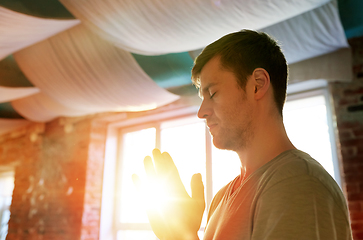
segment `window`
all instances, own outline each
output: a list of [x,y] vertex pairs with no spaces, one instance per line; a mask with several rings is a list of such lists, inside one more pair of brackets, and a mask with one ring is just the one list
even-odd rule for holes
[[306,152],[319,162],[335,180],[340,185],[340,176],[336,152],[331,112],[328,99],[328,93],[326,89],[319,89],[321,90],[308,91],[308,92],[293,94],[289,96],[285,105],[283,114],[284,116],[284,124],[288,135],[293,144],[299,149]]
[[[196,110],[190,114],[181,116],[172,115],[173,119],[162,117],[148,121],[138,121],[140,125],[129,127],[124,125],[118,133],[119,151],[119,156],[117,160],[116,187],[116,206],[114,224],[114,239],[121,240],[143,239],[148,240],[157,240],[151,229],[145,212],[139,199],[131,177],[135,173],[144,178],[143,160],[145,156],[151,154],[152,149],[156,147],[169,152],[178,168],[183,182],[189,192],[191,175],[198,172],[202,173],[203,180],[205,187],[205,194],[208,208],[213,197],[217,191],[240,173],[240,164],[237,154],[231,151],[221,150],[215,148],[204,122],[196,117]],[[322,164],[338,183],[340,182],[332,123],[327,91],[324,89],[300,93],[292,92],[288,97],[284,111],[284,121],[288,135],[295,146],[299,149],[308,153]],[[206,212],[198,235],[202,238],[206,219]]]
[[1,223],[0,228],[0,240],[5,240],[8,232],[8,222],[10,218],[10,208],[12,197],[14,186],[14,173],[10,171],[8,172],[0,172],[0,219]]

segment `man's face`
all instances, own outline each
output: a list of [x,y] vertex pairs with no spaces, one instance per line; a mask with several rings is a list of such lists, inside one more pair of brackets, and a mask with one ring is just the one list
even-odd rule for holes
[[225,69],[220,65],[219,57],[213,57],[203,68],[200,75],[201,86],[200,84],[200,95],[203,100],[198,113],[198,117],[206,119],[209,130],[213,138],[213,142],[216,147],[222,149],[227,149],[237,151],[246,147],[253,136],[253,109],[251,103],[251,97],[238,84],[236,76],[232,72]]

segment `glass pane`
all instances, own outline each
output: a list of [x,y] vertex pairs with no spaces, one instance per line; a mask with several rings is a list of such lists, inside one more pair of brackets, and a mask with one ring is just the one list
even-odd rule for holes
[[158,239],[152,231],[142,230],[123,230],[117,232],[117,240],[158,240]]
[[218,149],[213,145],[212,150],[212,167],[213,195],[215,195],[221,188],[227,184],[237,176],[241,173],[240,167],[240,161],[238,156],[236,152],[226,150],[222,150]]
[[152,151],[155,147],[156,131],[155,127],[141,130],[124,134],[123,137],[123,146],[122,153],[121,174],[120,199],[120,221],[123,223],[147,223],[148,221],[146,213],[142,203],[139,198],[132,180],[132,174],[137,173],[142,179],[145,175],[143,161],[144,157],[151,154]]
[[13,190],[14,188],[14,177],[13,172],[8,172],[4,173],[0,173],[0,240],[5,240],[8,232],[8,222],[10,218],[10,211],[9,211],[12,199]]
[[307,153],[321,163],[321,164],[331,175],[334,179],[334,169],[331,150],[331,144],[330,140],[325,101],[325,97],[321,95],[302,99],[289,101],[286,102],[283,114],[285,127],[288,135],[295,147]]
[[[201,173],[204,186],[206,186],[206,160],[205,127],[205,122],[199,122],[165,128],[161,130],[161,149],[168,152],[172,157],[179,171],[180,176],[184,185],[190,196],[191,196],[190,182],[193,174],[197,173]],[[206,212],[205,210],[201,226],[206,225]]]
[[162,151],[167,151],[172,157],[179,171],[182,181],[186,188],[189,194],[191,194],[190,189],[190,181],[193,174],[197,173],[201,173],[203,178],[203,182],[205,182],[206,169],[206,165],[205,136],[205,126],[204,122],[199,122],[180,126],[166,128],[161,130],[161,147]]

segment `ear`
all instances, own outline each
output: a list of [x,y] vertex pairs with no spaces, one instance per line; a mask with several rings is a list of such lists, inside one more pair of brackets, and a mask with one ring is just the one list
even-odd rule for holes
[[265,69],[261,68],[257,68],[253,71],[252,75],[254,82],[254,88],[255,86],[254,93],[254,97],[257,101],[258,100],[265,96],[267,92],[270,87],[270,77],[268,73]]

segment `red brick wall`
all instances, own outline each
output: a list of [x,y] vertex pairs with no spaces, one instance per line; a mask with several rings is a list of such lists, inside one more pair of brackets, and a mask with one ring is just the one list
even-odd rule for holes
[[[0,164],[4,166],[15,165],[15,183],[16,187],[14,189],[11,208],[12,216],[11,227],[8,234],[8,239],[27,239],[23,237],[14,237],[17,236],[32,235],[34,227],[39,224],[39,221],[28,221],[34,211],[31,211],[35,194],[34,196],[32,189],[35,181],[34,174],[37,170],[38,167],[37,162],[39,161],[42,147],[42,139],[36,136],[44,131],[44,125],[40,124],[35,124],[30,127],[16,131],[1,137],[0,144],[1,153],[0,158]],[[41,232],[43,226],[38,226]]]
[[63,240],[98,239],[101,201],[104,144],[106,136],[106,126],[88,119],[58,119],[46,124],[35,124],[13,133],[3,136],[0,140],[0,165],[17,164],[15,170],[15,182],[7,240],[42,239]]
[[84,203],[84,209],[82,219],[81,240],[95,240],[99,239],[100,218],[101,208],[102,192],[103,168],[105,149],[105,145],[107,134],[107,125],[108,124],[96,121],[91,122],[90,136],[88,148],[87,169],[86,175],[86,179]]
[[353,234],[355,240],[363,240],[363,37],[348,40],[352,48],[353,58],[353,74],[354,80],[350,83],[336,83],[330,84],[335,109],[339,140],[338,149],[340,146],[341,152],[342,172],[343,182],[345,182],[345,188],[350,212]]

